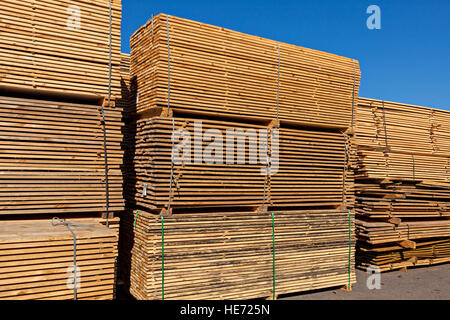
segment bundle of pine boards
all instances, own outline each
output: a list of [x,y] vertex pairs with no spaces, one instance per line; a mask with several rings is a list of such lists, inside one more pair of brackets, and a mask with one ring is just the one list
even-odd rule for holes
[[[83,213],[106,212],[105,169],[105,154],[101,113],[98,105],[9,97],[2,96],[0,100],[1,127],[0,132],[0,215]],[[121,109],[112,107],[105,107],[106,131],[106,140],[108,160],[109,211],[123,211],[122,179],[121,166],[123,153],[121,149],[122,134]]]
[[[74,256],[73,236],[66,226],[61,225],[53,226],[50,220],[36,220],[8,221],[0,222],[0,299],[5,300],[36,300],[49,299],[54,300],[73,299],[74,271]],[[77,238],[77,244],[76,257],[78,274],[77,299],[112,299],[114,295],[115,274],[117,251],[117,232],[109,229],[94,220],[74,220],[75,223],[89,224],[86,227],[75,226],[71,227]]]
[[273,297],[279,294],[317,289],[355,283],[354,265],[354,242],[349,243],[352,238],[354,220],[349,211],[339,210],[282,211],[261,214],[253,212],[217,212],[180,214],[164,218],[139,210],[126,212],[122,221],[121,240],[126,246],[121,259],[122,269],[128,275],[130,291],[137,299],[218,299],[247,299],[263,297]]
[[120,97],[120,54],[121,0],[111,0],[111,19],[110,15],[109,0],[92,1],[88,0],[3,0],[0,6],[0,19],[2,32],[0,32],[0,86],[9,88],[34,89],[63,93],[107,96],[109,91],[110,43],[111,45],[111,93],[115,96]]
[[[130,179],[126,193],[131,203],[153,210],[167,206],[170,196],[173,209],[196,207],[229,207],[250,206],[257,207],[264,204],[270,207],[339,207],[344,201],[352,202],[352,180],[349,155],[346,151],[347,138],[343,133],[295,128],[281,128],[279,132],[278,163],[275,174],[265,177],[266,163],[260,159],[260,150],[262,141],[268,141],[269,149],[274,145],[273,137],[267,140],[268,130],[267,126],[237,122],[180,117],[174,118],[175,130],[183,130],[190,143],[187,156],[181,160],[182,148],[178,155],[180,162],[174,165],[173,172],[172,193],[170,185],[172,146],[172,119],[162,117],[138,119],[135,140],[135,145],[133,166],[126,168]],[[209,153],[210,143],[207,136],[214,129],[222,142],[215,150]],[[232,163],[228,162],[230,158],[230,130],[234,130],[232,145]],[[239,138],[243,145],[242,152],[238,150]],[[181,135],[176,144],[180,144],[184,139]],[[203,159],[198,159],[199,149]],[[276,160],[274,149],[271,157]],[[346,191],[344,195],[344,179]],[[243,162],[238,162],[240,156]]]
[[138,98],[136,112],[142,113],[168,104],[168,83],[170,83],[170,104],[173,109],[182,112],[222,117],[229,116],[241,119],[273,119],[277,113],[281,121],[313,126],[339,128],[345,129],[351,126],[353,121],[353,109],[358,95],[360,76],[358,61],[340,56],[261,38],[214,26],[163,14],[159,14],[135,32],[131,39],[131,74],[136,82]]
[[[438,259],[420,260],[422,250],[429,250],[430,246],[424,245],[418,249],[420,243],[433,241],[438,238],[444,240],[449,238],[448,223],[450,200],[450,155],[449,151],[450,139],[448,132],[450,125],[450,112],[442,110],[364,98],[359,98],[355,137],[356,152],[355,169],[355,184],[356,196],[355,211],[358,216],[357,233],[361,249],[357,262],[358,266],[366,269],[371,263],[381,267],[382,271],[414,265],[433,264],[449,260],[448,251],[442,251]],[[390,257],[397,257],[392,262]]]

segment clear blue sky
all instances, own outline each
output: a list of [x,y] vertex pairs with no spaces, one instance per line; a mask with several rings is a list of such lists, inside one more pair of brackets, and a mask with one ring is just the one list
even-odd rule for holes
[[[122,35],[122,52],[129,52],[129,37],[154,14],[165,13],[279,41],[359,59],[362,73],[360,96],[414,104],[450,110],[450,0],[391,0],[387,1],[343,0],[279,0],[275,1],[261,0],[233,0],[225,1],[203,0],[122,0],[123,6]],[[369,30],[366,25],[366,21],[369,16],[366,12],[367,7],[374,4],[381,8],[381,30]]]

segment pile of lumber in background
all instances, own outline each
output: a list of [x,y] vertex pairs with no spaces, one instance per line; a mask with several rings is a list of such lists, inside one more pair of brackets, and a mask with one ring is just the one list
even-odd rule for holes
[[86,0],[23,0],[4,0],[0,5],[0,50],[0,112],[1,116],[0,155],[0,258],[0,299],[72,299],[76,296],[67,286],[70,276],[66,269],[74,264],[72,254],[74,246],[71,233],[64,227],[52,227],[52,217],[68,220],[92,222],[93,228],[74,227],[80,249],[77,258],[82,269],[81,279],[82,285],[78,292],[78,299],[110,299],[114,298],[119,221],[119,214],[124,208],[123,189],[122,112],[129,104],[129,55],[121,55],[121,0],[103,0],[96,1]]
[[355,138],[352,142],[356,145],[355,178],[356,201],[355,206],[357,233],[359,247],[357,265],[365,270],[372,264],[379,265],[382,271],[412,266],[439,263],[449,260],[448,251],[440,250],[439,259],[421,253],[428,253],[434,245],[434,241],[450,239],[449,229],[450,205],[450,155],[449,151],[450,139],[448,132],[450,125],[450,112],[441,110],[364,98],[360,98],[356,118]]
[[[351,59],[248,35],[196,22],[161,14],[156,16],[131,37],[130,109],[127,114],[124,141],[124,191],[128,209],[132,209],[121,222],[120,272],[132,295],[138,299],[162,299],[161,237],[161,216],[168,224],[165,228],[166,262],[165,299],[211,299],[252,298],[273,296],[272,213],[275,217],[276,284],[275,295],[328,287],[344,286],[349,289],[355,281],[353,247],[354,241],[353,185],[352,124],[358,95],[360,74],[358,62]],[[269,166],[266,160],[267,154],[271,160]]]
[[[0,221],[0,299],[5,300],[15,299],[26,300],[30,299],[41,300],[60,300],[73,298],[74,273],[73,272],[74,260],[73,236],[66,226],[61,225],[53,226],[50,220],[30,220],[26,221]],[[113,299],[115,287],[115,272],[117,252],[117,233],[98,223],[97,220],[73,220],[77,223],[89,224],[88,226],[78,227],[71,227],[77,238],[76,254],[78,279],[77,294],[77,299]]]
[[[354,265],[351,261],[354,256],[354,243],[349,243],[353,228],[350,224],[349,212],[342,210],[280,211],[274,213],[273,220],[271,213],[235,212],[233,214],[217,212],[180,214],[165,218],[162,226],[161,217],[141,210],[127,211],[122,220],[123,225],[127,225],[120,237],[129,245],[124,252],[130,255],[127,270],[130,275],[130,292],[139,299],[171,299],[245,299],[265,297],[292,292],[318,289],[355,282]],[[164,234],[164,255],[162,251],[162,229]]]
[[[170,49],[170,101],[173,109],[180,111],[220,116],[233,116],[242,119],[273,119],[279,102],[279,117],[281,121],[305,124],[309,126],[318,126],[347,129],[352,124],[352,101],[358,94],[360,74],[358,61],[328,53],[278,42],[176,17],[159,14],[135,32],[131,39],[131,75],[135,78],[138,96],[136,111],[140,113],[166,105],[168,97],[168,66]],[[277,94],[279,82],[279,97]]]
[[416,241],[416,248],[405,248],[400,245],[393,244],[389,246],[384,245],[376,246],[372,246],[358,245],[356,256],[356,259],[359,267],[367,269],[373,266],[377,266],[381,272],[399,269],[405,269],[409,267],[420,266],[425,266],[448,262],[450,261],[450,239],[444,238],[445,239],[422,240]]
[[[109,77],[110,12],[108,0],[91,1],[85,0],[74,1],[66,0],[20,0],[4,0],[1,4],[0,17],[2,32],[0,36],[0,86],[5,86],[9,88],[36,89],[83,95],[108,95]],[[111,15],[111,48],[112,76],[111,89],[114,96],[120,97],[120,56],[121,0],[112,0]]]

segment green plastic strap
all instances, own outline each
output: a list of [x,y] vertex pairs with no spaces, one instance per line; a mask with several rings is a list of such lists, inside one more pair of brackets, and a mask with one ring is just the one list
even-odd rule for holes
[[349,256],[348,273],[348,285],[349,289],[351,285],[351,244],[352,246],[351,237],[351,214],[350,210],[348,210],[349,218]]
[[135,229],[137,219],[139,214],[139,211],[136,211],[136,214],[133,226]]
[[162,300],[164,300],[164,218],[165,217],[161,216],[161,228],[162,246]]
[[272,249],[273,255],[273,299],[275,300],[276,293],[275,288],[275,233],[274,216],[274,212],[272,212],[272,239],[273,251]]

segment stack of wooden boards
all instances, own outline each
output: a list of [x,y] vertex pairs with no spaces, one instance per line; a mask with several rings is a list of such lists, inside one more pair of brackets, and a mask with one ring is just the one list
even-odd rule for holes
[[350,243],[352,228],[349,212],[345,210],[281,211],[263,214],[253,212],[213,213],[181,214],[162,219],[158,216],[139,210],[127,212],[121,220],[127,231],[121,234],[122,240],[135,241],[126,253],[131,255],[129,268],[130,272],[130,292],[138,299],[189,299],[248,299],[300,291],[312,290],[355,282],[354,264],[351,259],[354,255],[354,243]]
[[121,0],[60,0],[5,0],[0,3],[0,110],[1,118],[0,161],[0,299],[71,299],[75,296],[66,283],[70,278],[67,268],[74,266],[72,234],[63,226],[53,227],[51,223],[53,217],[80,223],[88,222],[93,227],[85,228],[73,227],[79,248],[76,259],[81,269],[81,287],[78,291],[78,299],[112,299],[114,295],[119,219],[116,214],[124,209],[122,168],[122,110],[129,105],[129,56],[120,54]]
[[[99,106],[93,105],[19,98],[0,96],[1,131],[0,148],[0,215],[13,214],[51,214],[93,212],[106,211],[105,178],[105,161],[103,131]],[[121,110],[113,107],[105,107],[106,130],[108,159],[109,193],[110,211],[121,211],[124,207],[122,191],[122,176],[121,172],[122,156]]]
[[[73,298],[74,273],[73,250],[73,237],[70,231],[63,225],[52,226],[51,220],[30,220],[26,221],[1,221],[0,226],[0,299],[5,300],[15,299],[26,300],[60,300]],[[78,280],[77,299],[113,299],[115,287],[115,263],[117,255],[117,233],[103,226],[94,220],[73,220],[77,223],[87,224],[87,226],[72,228],[77,238],[77,248],[76,252]]]
[[110,33],[111,35],[111,64],[112,68],[111,89],[113,95],[120,97],[120,56],[121,0],[111,0],[111,32],[110,28],[110,15],[109,0],[100,0],[96,1],[84,0],[73,1],[69,0],[3,0],[1,4],[0,17],[1,28],[0,39],[0,86],[5,86],[9,88],[36,89],[83,95],[97,95],[104,96],[108,94],[109,89]]
[[450,239],[431,240],[420,240],[416,242],[416,248],[411,248],[406,250],[401,245],[393,244],[389,246],[385,244],[374,246],[369,246],[362,244],[358,244],[357,257],[359,267],[365,268],[369,268],[372,266],[377,266],[381,272],[397,269],[403,269],[415,266],[424,266],[448,262],[450,261]]
[[198,113],[219,116],[236,116],[242,119],[274,119],[277,113],[281,121],[307,125],[346,129],[352,124],[352,101],[358,94],[360,74],[358,61],[328,53],[278,42],[180,18],[159,14],[139,29],[131,38],[131,74],[135,78],[139,98],[136,108],[137,113],[144,113],[148,110],[167,105],[169,74],[170,72],[170,103],[173,109],[194,114]]
[[[348,58],[277,42],[171,16],[159,14],[138,30],[131,38],[131,84],[133,101],[126,136],[126,174],[125,195],[130,207],[137,210],[127,212],[121,224],[121,274],[137,299],[159,299],[163,297],[168,299],[238,299],[263,297],[334,286],[350,286],[355,282],[353,246],[353,212],[348,210],[353,204],[352,144],[350,134],[358,94],[360,74],[358,62]],[[272,213],[275,217],[275,259],[273,255]],[[164,255],[162,251],[161,217],[164,217]],[[266,175],[268,154],[270,159],[271,174]]]
[[[337,207],[341,205],[344,199],[343,184],[344,167],[348,165],[346,155],[346,137],[338,132],[312,130],[305,128],[279,128],[278,157],[277,173],[268,177],[266,183],[264,172],[266,165],[258,159],[262,141],[267,138],[267,126],[237,122],[179,117],[175,117],[175,130],[183,130],[191,143],[196,139],[201,139],[202,159],[198,160],[195,148],[189,146],[189,152],[184,161],[174,165],[174,177],[172,199],[172,208],[217,207],[260,206],[265,198],[265,204],[272,209],[276,207],[311,207],[320,206]],[[135,173],[134,190],[128,190],[133,203],[151,210],[163,207],[169,202],[172,144],[172,120],[163,116],[137,120],[134,169]],[[207,135],[214,131],[221,140],[218,151],[208,152],[209,139]],[[240,138],[245,144],[245,156],[242,151],[242,163],[237,162],[239,155],[238,142]],[[346,173],[346,191],[350,195],[352,179],[349,169]],[[231,130],[234,130],[232,145],[229,143]],[[228,163],[230,155],[229,149],[234,163]],[[255,156],[254,164],[248,159]],[[269,140],[270,147],[274,142]],[[180,157],[184,150],[180,150]]]
[[[357,157],[355,171],[355,180],[356,198],[355,211],[357,215],[357,232],[359,244],[357,262],[360,267],[367,268],[372,264],[378,265],[383,271],[410,266],[438,263],[450,260],[447,248],[450,237],[449,231],[450,203],[450,112],[441,110],[364,98],[360,98],[358,104],[355,140],[357,147]],[[441,248],[437,252],[432,248]]]

